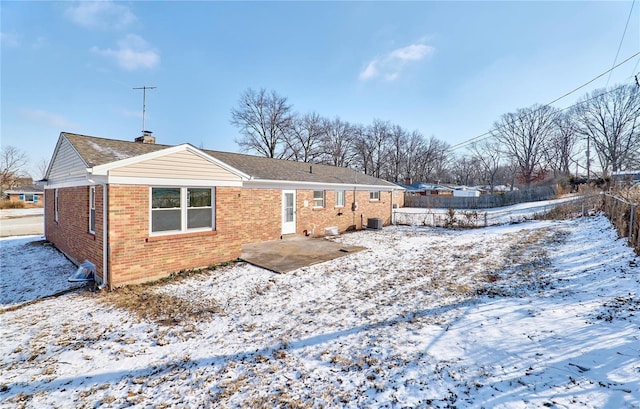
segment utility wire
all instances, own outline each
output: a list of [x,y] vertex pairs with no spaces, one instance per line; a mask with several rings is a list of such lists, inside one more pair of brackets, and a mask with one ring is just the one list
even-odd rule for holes
[[633,55],[616,65],[615,65],[610,69],[606,71],[580,86],[572,90],[558,98],[544,105],[550,105],[560,100],[582,88],[583,88],[593,82],[614,70],[615,69],[624,64],[635,57],[640,55],[640,52],[638,52]]
[[[625,26],[616,54],[613,62],[612,66],[615,66],[621,48],[625,37],[629,22],[632,15],[633,8],[635,3],[635,0],[633,0],[631,6],[631,7]],[[610,70],[605,87],[607,87],[609,83],[611,76],[611,72]]]
[[[596,99],[616,91],[628,85],[629,84],[623,84],[605,92],[599,93],[591,97],[577,102],[564,108],[558,109],[558,113],[575,107],[583,104],[594,99]],[[493,133],[493,131],[503,128],[506,124],[470,139],[464,142],[454,145],[449,148],[451,150],[455,150],[468,145],[472,143],[484,140],[489,138]],[[539,108],[526,115],[532,115],[540,109],[541,109],[548,105],[544,105]]]
[[[592,83],[598,79],[609,73],[615,69],[619,67],[635,57],[640,55],[640,51],[621,62],[613,66],[613,67],[590,80],[557,98],[547,103],[542,105],[540,108],[550,105],[570,95]],[[474,142],[484,139],[488,136],[492,134],[492,131],[488,131],[484,133],[471,138],[467,140],[454,145],[449,148],[451,150],[455,150]],[[563,110],[567,109],[575,105],[561,109]],[[583,101],[577,104],[585,102],[587,101]],[[606,93],[614,91],[612,90]]]

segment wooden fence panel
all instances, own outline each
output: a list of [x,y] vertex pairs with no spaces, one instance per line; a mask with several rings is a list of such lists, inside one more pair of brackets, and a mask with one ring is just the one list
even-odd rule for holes
[[476,197],[427,196],[418,196],[405,194],[405,207],[428,208],[443,208],[466,209],[481,209],[506,206],[526,202],[532,202],[552,199],[557,197],[557,186],[544,186],[531,189],[507,192],[500,194],[489,194]]
[[617,229],[619,237],[627,237],[630,246],[634,248],[635,252],[640,255],[640,205],[609,194],[604,195],[604,211],[611,222]]

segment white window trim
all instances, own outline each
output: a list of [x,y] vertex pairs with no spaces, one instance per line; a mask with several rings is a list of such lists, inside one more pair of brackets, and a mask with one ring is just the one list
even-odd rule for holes
[[[313,193],[313,208],[318,209],[325,208],[326,204],[326,194],[324,190],[314,190]],[[322,204],[321,206],[317,206],[316,204],[316,200],[315,195],[316,192],[322,192]]]
[[54,221],[57,222],[59,221],[59,199],[58,201],[59,195],[58,193],[59,189],[57,188],[55,189],[54,190]]
[[[179,188],[175,186],[150,186],[149,191],[149,232],[150,236],[156,236],[171,235],[196,232],[216,231],[216,189],[212,187],[203,186],[199,187],[179,187],[180,191],[181,230],[170,230],[154,232],[152,229],[153,200],[153,188]],[[188,209],[187,192],[189,188],[210,189],[211,191],[211,200],[212,226],[208,227],[192,228],[187,228],[188,222]],[[191,209],[200,209],[204,207],[195,207]]]
[[[346,202],[346,191],[344,190],[336,190],[335,205],[335,207],[344,207]],[[342,203],[339,203],[339,197],[340,193],[342,196]]]
[[369,200],[372,201],[380,201],[380,191],[370,191],[369,194],[370,195]]
[[[89,233],[94,234],[95,234],[95,216],[96,212],[95,203],[95,186],[90,186],[89,191]],[[94,227],[92,228],[92,223]]]

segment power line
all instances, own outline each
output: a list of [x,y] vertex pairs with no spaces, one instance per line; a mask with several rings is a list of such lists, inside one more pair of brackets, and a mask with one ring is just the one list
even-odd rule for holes
[[[612,65],[615,65],[616,62],[625,37],[629,22],[632,15],[633,8],[635,3],[635,0],[633,0],[631,6],[631,7],[625,26],[616,54]],[[609,72],[609,75],[605,87],[608,86],[611,76],[611,72]]]
[[[623,84],[604,92],[599,93],[591,97],[577,102],[564,108],[560,108],[557,112],[561,112],[575,107],[583,104],[594,99],[600,98],[605,95],[609,94],[618,90],[628,85],[629,84]],[[451,150],[455,150],[475,142],[481,141],[487,139],[492,135],[494,130],[498,130],[504,127],[506,124],[504,125],[482,134],[468,140],[455,145],[449,148]],[[533,115],[534,113],[549,105],[542,105],[537,109],[532,112],[527,114],[527,116]]]
[[615,65],[610,69],[597,76],[589,81],[578,87],[572,90],[558,98],[544,105],[550,105],[560,100],[582,88],[588,85],[619,67],[635,57],[640,55],[640,52],[633,55],[616,65]]
[[[626,63],[630,60],[640,55],[640,51],[633,55],[604,72],[583,84],[577,87],[557,98],[547,103],[542,105],[540,108],[550,105],[570,95],[583,88],[617,68]],[[485,139],[492,134],[492,131],[488,131],[484,133],[471,138],[467,140],[454,145],[449,148],[451,150],[455,150],[465,146],[471,143],[476,142],[480,140]],[[578,103],[562,109],[565,110],[576,105],[586,102],[587,101],[583,101]],[[614,91],[612,90],[605,93],[605,94]]]

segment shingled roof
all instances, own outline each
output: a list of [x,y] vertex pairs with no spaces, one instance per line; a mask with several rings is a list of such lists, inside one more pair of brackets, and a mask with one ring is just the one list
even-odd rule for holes
[[[315,164],[279,159],[275,159],[242,154],[201,149],[204,153],[258,180],[286,181],[320,183],[379,186],[385,188],[398,187],[392,183],[354,171],[353,169],[319,164]],[[98,166],[172,147],[172,145],[150,144],[139,143],[131,141],[109,139],[63,132],[62,134],[74,147],[88,167]]]

